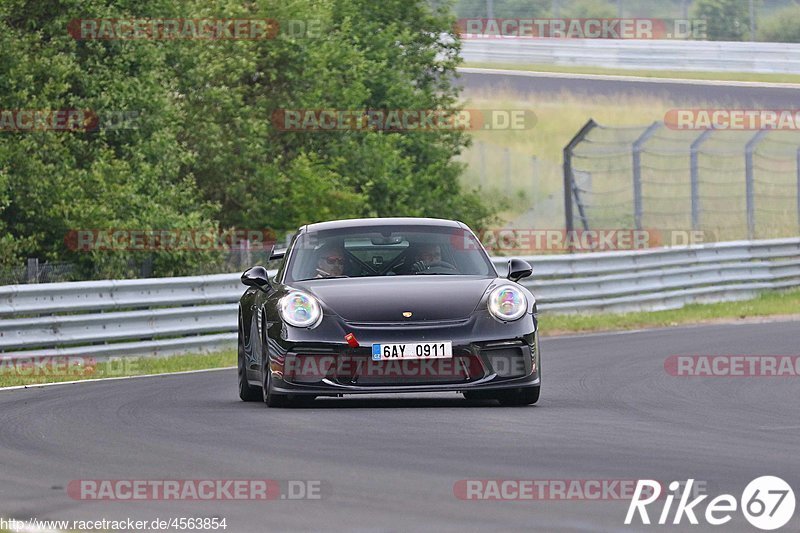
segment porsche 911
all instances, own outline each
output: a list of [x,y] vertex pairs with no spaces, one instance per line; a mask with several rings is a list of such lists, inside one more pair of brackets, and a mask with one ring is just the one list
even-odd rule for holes
[[469,399],[496,400],[505,405],[530,405],[539,400],[541,377],[536,301],[533,294],[518,282],[532,273],[530,264],[520,259],[508,259],[508,273],[502,278],[474,233],[463,222],[419,218],[369,218],[314,223],[299,228],[286,251],[272,256],[281,263],[272,277],[263,266],[254,266],[242,274],[242,283],[248,287],[240,299],[238,323],[238,377],[240,398],[245,401],[262,401],[271,407],[286,406],[324,396],[388,393],[457,392]]

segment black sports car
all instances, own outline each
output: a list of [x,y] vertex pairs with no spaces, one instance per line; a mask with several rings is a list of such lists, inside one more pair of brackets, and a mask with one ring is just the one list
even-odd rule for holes
[[518,280],[531,274],[531,265],[519,259],[509,259],[507,278],[500,278],[482,245],[467,226],[457,221],[416,218],[379,218],[335,221],[306,225],[298,230],[285,254],[272,256],[282,260],[276,275],[269,280],[265,267],[253,266],[241,276],[247,288],[239,304],[238,369],[240,398],[245,401],[263,401],[269,406],[280,406],[317,397],[359,393],[460,392],[469,399],[496,399],[507,405],[526,405],[538,402],[541,374],[535,298]]

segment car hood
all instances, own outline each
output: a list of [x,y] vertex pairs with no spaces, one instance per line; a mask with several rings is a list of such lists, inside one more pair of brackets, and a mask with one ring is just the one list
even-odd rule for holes
[[[326,308],[348,321],[355,322],[391,322],[460,319],[468,317],[480,302],[488,287],[495,282],[495,278],[480,278],[461,276],[419,276],[406,276],[322,279],[299,282],[293,285],[316,296]],[[404,317],[403,312],[412,312],[412,317]]]

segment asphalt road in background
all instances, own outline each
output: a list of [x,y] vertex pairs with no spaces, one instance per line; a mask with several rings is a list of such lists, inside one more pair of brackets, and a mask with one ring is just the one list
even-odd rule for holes
[[[514,530],[535,531],[712,531],[711,526],[627,527],[623,523],[628,501],[465,501],[454,497],[454,483],[466,479],[626,480],[648,478],[666,481],[694,478],[703,481],[712,496],[728,492],[739,498],[747,482],[762,475],[778,475],[800,490],[800,407],[798,378],[673,378],[664,369],[665,358],[674,354],[798,354],[800,321],[758,324],[709,326],[543,339],[544,390],[539,405],[520,408],[500,407],[491,402],[469,402],[456,394],[330,399],[317,400],[312,407],[278,410],[237,400],[235,370],[49,387],[0,392],[0,516],[17,518],[88,519],[162,519],[193,516],[226,517],[229,531],[301,530],[412,531]],[[175,502],[90,502],[71,499],[65,490],[72,479],[253,479],[322,480],[323,498],[315,501]],[[755,531],[738,512],[731,523],[716,531]],[[800,530],[797,513],[785,531]]]
[[667,81],[652,79],[633,80],[615,76],[607,76],[509,71],[464,68],[460,70],[460,82],[465,88],[468,96],[471,91],[479,91],[494,94],[499,91],[510,91],[525,96],[553,96],[563,92],[592,97],[604,96],[622,100],[627,97],[650,97],[687,104],[701,104],[708,103],[749,108],[788,109],[800,109],[800,86],[773,86],[769,84],[703,81],[699,80],[681,80]]

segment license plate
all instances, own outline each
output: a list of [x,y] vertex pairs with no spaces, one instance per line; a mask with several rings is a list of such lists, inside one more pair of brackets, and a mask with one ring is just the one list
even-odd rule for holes
[[449,340],[445,342],[415,343],[375,344],[372,345],[372,360],[376,361],[404,359],[439,359],[452,358],[452,344]]

